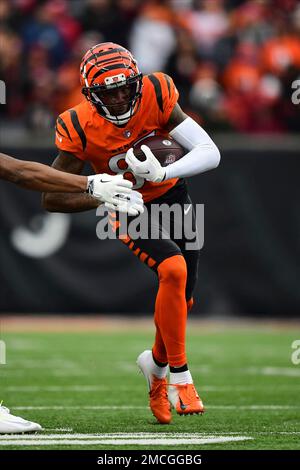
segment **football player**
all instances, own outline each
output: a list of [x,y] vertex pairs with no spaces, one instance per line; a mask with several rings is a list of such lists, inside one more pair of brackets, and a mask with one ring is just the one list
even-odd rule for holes
[[[153,204],[192,204],[184,179],[217,167],[220,159],[219,150],[204,130],[190,117],[183,112],[178,103],[178,92],[171,77],[159,72],[144,76],[140,73],[136,61],[130,52],[120,45],[112,43],[101,43],[88,50],[81,62],[80,75],[84,100],[75,107],[64,112],[57,118],[56,139],[59,155],[52,165],[55,169],[80,174],[86,161],[90,162],[96,172],[105,172],[112,175],[123,174],[125,178],[133,182],[135,190],[141,193],[148,208]],[[149,383],[150,408],[160,424],[171,422],[171,404],[179,414],[203,413],[204,408],[195,388],[187,363],[185,337],[187,313],[193,305],[193,292],[197,276],[199,250],[186,250],[185,239],[178,240],[171,234],[169,239],[163,238],[153,240],[142,238],[132,240],[129,235],[120,238],[137,257],[158,275],[159,285],[155,305],[154,323],[157,329],[153,349],[142,352],[136,361]],[[163,168],[149,148],[144,145],[145,161],[141,162],[134,155],[133,147],[136,142],[154,133],[170,135],[186,149],[186,154],[179,160]],[[47,193],[44,197],[44,207],[50,211],[75,211],[92,209],[95,205],[83,195],[59,195]],[[115,223],[118,216],[118,211],[110,216]],[[164,229],[157,220],[160,234]],[[171,375],[167,383],[168,367]],[[173,228],[179,221],[173,219]]]

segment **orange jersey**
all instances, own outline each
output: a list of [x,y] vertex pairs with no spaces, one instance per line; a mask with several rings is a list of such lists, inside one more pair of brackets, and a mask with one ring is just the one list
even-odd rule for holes
[[59,150],[70,152],[79,159],[90,162],[95,172],[114,174],[121,173],[134,184],[133,188],[142,193],[145,203],[162,195],[177,183],[177,178],[172,179],[158,183],[149,182],[142,178],[134,176],[128,168],[125,159],[127,150],[140,140],[153,134],[158,133],[167,135],[166,126],[172,111],[178,99],[178,92],[171,78],[163,73],[154,73],[143,77],[143,88],[140,106],[137,112],[125,126],[119,127],[100,116],[94,106],[85,100],[75,107],[64,112],[58,117],[56,125],[56,144]]

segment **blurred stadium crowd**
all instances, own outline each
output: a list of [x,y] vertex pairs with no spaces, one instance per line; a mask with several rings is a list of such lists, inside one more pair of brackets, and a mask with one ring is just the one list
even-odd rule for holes
[[1,78],[7,85],[7,105],[1,107],[1,113],[7,122],[36,129],[52,127],[57,114],[78,103],[82,98],[79,85],[79,63],[84,52],[94,44],[105,41],[117,42],[129,48],[137,59],[142,72],[164,71],[172,76],[180,92],[182,107],[208,129],[251,133],[256,132],[295,132],[300,130],[300,106],[292,103],[292,82],[300,77],[300,2],[295,0],[258,0],[254,1],[232,0],[167,0],[163,1],[145,0],[0,0],[0,51],[2,71]]

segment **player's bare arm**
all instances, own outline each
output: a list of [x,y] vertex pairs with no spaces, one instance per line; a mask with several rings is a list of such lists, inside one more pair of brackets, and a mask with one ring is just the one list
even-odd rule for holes
[[[44,208],[48,211],[53,212],[65,212],[63,213],[77,212],[89,210],[96,208],[100,204],[99,200],[95,199],[88,194],[83,193],[79,194],[57,192],[55,193],[45,192],[42,199]],[[63,151],[59,151],[59,154],[52,164],[53,168],[59,171],[78,175],[83,171],[84,166],[84,162],[79,159],[75,156],[68,152]]]
[[80,193],[85,191],[87,187],[88,181],[86,176],[73,175],[73,176],[56,170],[41,163],[29,161],[23,161],[2,153],[0,153],[0,178],[18,185],[24,188],[32,190],[52,192],[64,192],[68,191],[73,193],[76,192]]
[[179,105],[178,102],[174,107],[167,124],[166,130],[171,131],[177,126],[183,122],[184,120],[188,118],[188,115],[185,113],[183,111]]
[[[47,192],[43,194],[43,207],[50,212],[79,212],[94,209],[104,202],[106,207],[110,209],[128,213],[130,215],[136,215],[144,211],[143,206],[143,200],[141,195],[135,191],[132,191],[132,183],[124,179],[122,175],[111,175],[104,173],[88,177],[89,185],[88,184],[89,194],[59,193],[53,193]],[[66,172],[74,174],[82,173],[84,162],[71,153],[60,150],[58,156],[53,163],[53,167],[61,172]]]

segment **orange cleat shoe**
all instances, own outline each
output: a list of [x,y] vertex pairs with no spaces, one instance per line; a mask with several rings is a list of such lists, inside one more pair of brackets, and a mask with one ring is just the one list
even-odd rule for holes
[[137,360],[137,364],[140,370],[146,378],[148,384],[149,394],[149,402],[150,408],[153,414],[157,420],[160,424],[169,424],[172,417],[170,404],[168,398],[167,387],[167,383],[166,378],[159,378],[150,372],[149,359],[150,355],[152,355],[152,351],[145,351],[140,354]]
[[179,415],[198,414],[202,414],[205,410],[202,402],[193,384],[169,384],[168,393],[168,399]]

